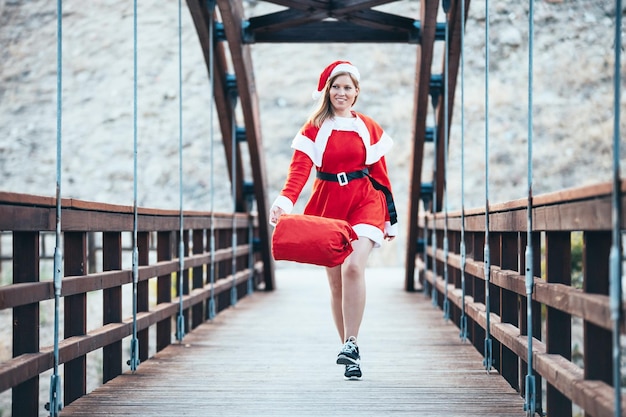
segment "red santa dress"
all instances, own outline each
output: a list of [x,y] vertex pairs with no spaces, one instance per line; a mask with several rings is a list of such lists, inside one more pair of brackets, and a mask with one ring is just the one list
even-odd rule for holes
[[[318,128],[309,123],[305,124],[293,140],[291,147],[295,150],[290,165],[285,184],[279,196],[273,204],[290,213],[308,179],[313,166],[320,172],[333,174],[348,173],[368,169],[370,177],[391,191],[384,155],[392,147],[393,141],[374,120],[364,115],[353,111],[351,118],[337,117],[328,119]],[[353,228],[359,237],[366,237],[372,240],[377,248],[382,244],[385,232],[390,236],[397,235],[397,224],[391,224],[389,210],[385,196],[382,191],[375,189],[370,179],[365,176],[348,182],[331,181],[315,178],[311,196],[304,209],[305,214],[346,220]]]

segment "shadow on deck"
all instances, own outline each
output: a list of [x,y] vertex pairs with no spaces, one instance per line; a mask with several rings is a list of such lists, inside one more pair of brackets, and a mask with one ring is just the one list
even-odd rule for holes
[[470,343],[463,343],[454,324],[442,325],[443,316],[422,293],[406,292],[403,288],[404,271],[400,268],[367,270],[367,305],[360,336],[363,376],[362,381],[343,381],[343,368],[333,363],[340,344],[331,318],[325,274],[321,268],[278,268],[276,272],[277,290],[273,292],[257,292],[188,334],[182,344],[171,345],[140,366],[135,375],[128,372],[74,402],[62,411],[62,416],[166,416],[218,416],[331,416],[357,414],[364,416],[405,415],[436,416],[524,416],[522,397],[496,372],[486,373],[482,364],[482,357]]

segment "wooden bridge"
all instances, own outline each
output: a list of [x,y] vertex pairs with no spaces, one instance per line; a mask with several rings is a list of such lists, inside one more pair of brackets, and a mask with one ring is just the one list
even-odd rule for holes
[[[181,415],[335,415],[514,416],[546,413],[550,416],[626,416],[621,387],[621,338],[624,331],[621,296],[622,244],[626,183],[619,178],[619,156],[613,181],[544,195],[531,195],[524,199],[453,212],[444,209],[446,150],[459,69],[463,28],[470,2],[421,0],[419,21],[374,9],[394,0],[272,0],[282,10],[266,15],[247,17],[241,0],[187,1],[205,57],[232,187],[233,213],[223,213],[133,207],[0,191],[0,243],[3,275],[8,269],[12,282],[0,287],[0,320],[13,326],[12,357],[0,363],[0,392],[10,399],[12,416]],[[410,182],[409,199],[405,266],[401,269],[372,269],[367,272],[368,302],[361,341],[365,375],[361,382],[345,382],[333,360],[338,344],[332,329],[323,270],[274,264],[271,254],[266,173],[250,47],[259,42],[405,42],[417,45]],[[432,183],[423,183],[425,146],[434,145]],[[432,73],[436,42],[447,44],[441,61],[446,75]],[[57,250],[53,269],[41,247],[54,235]],[[41,318],[58,315],[54,342]],[[575,282],[572,259],[582,258],[582,280]],[[582,332],[582,352],[571,343],[576,332]],[[90,311],[92,297],[101,300],[101,311]],[[427,126],[430,115],[437,126]],[[245,181],[245,169],[254,182]]]

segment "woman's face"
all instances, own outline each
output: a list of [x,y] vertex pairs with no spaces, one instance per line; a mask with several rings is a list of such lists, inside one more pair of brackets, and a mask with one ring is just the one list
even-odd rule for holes
[[358,89],[349,75],[345,74],[337,77],[329,87],[329,96],[331,104],[336,115],[342,117],[346,117],[350,116],[350,111],[358,94]]

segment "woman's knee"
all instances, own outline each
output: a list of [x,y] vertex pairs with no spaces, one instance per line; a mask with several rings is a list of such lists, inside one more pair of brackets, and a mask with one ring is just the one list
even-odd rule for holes
[[344,278],[351,279],[359,279],[364,277],[365,269],[365,265],[362,265],[361,263],[350,260],[344,264],[343,273]]

